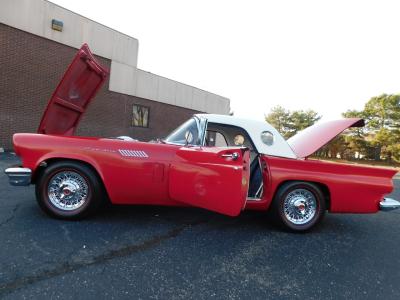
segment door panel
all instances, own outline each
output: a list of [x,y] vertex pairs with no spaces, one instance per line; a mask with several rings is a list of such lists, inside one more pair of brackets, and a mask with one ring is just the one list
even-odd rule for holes
[[245,206],[249,182],[249,152],[247,148],[229,148],[207,147],[183,147],[178,150],[174,159],[171,164],[169,175],[169,192],[172,199],[181,202],[231,216],[237,216]]

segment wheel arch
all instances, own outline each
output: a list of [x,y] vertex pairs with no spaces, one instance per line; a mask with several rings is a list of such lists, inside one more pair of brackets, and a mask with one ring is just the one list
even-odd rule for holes
[[98,169],[98,168],[97,164],[96,164],[89,160],[89,161],[82,158],[69,157],[59,156],[53,156],[45,158],[42,159],[38,162],[32,177],[31,183],[34,185],[41,176],[46,168],[51,165],[58,162],[77,162],[82,164],[86,166],[91,169],[98,178],[99,181],[103,188],[105,193],[106,193],[106,197],[109,201],[109,197],[108,193],[102,174]]
[[326,202],[326,208],[329,212],[331,205],[331,194],[328,186],[325,184],[321,182],[309,180],[300,180],[296,179],[298,180],[285,180],[279,183],[276,188],[272,199],[275,199],[276,195],[282,186],[288,183],[295,182],[303,183],[304,182],[313,184],[320,188],[320,189],[323,194],[324,198]]

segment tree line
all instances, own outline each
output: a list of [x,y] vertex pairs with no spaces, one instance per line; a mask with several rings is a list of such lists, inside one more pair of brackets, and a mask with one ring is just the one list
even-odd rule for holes
[[[376,97],[372,97],[365,105],[363,110],[348,110],[341,115],[347,118],[355,117],[362,118],[367,122],[365,127],[350,128],[338,136],[329,143],[314,154],[314,156],[325,158],[339,158],[349,160],[357,160],[384,161],[388,163],[400,163],[400,94],[383,94]],[[313,110],[297,110],[291,111],[286,109],[281,106],[275,106],[265,117],[266,121],[272,125],[287,139],[320,120],[322,116]]]

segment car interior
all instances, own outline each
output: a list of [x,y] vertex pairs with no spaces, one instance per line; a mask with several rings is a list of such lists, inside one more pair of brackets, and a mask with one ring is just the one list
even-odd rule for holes
[[205,146],[226,147],[233,147],[244,146],[250,149],[250,180],[249,185],[248,198],[256,200],[257,199],[261,199],[263,192],[263,179],[260,160],[260,156],[256,149],[247,132],[242,128],[230,125],[212,123],[208,123],[205,141]]

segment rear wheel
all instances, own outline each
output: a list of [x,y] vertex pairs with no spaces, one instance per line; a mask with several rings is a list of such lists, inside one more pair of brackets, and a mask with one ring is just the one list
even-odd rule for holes
[[288,182],[280,187],[275,196],[272,209],[273,213],[280,223],[290,230],[300,232],[309,230],[320,222],[325,214],[326,206],[325,199],[323,194],[318,186],[312,183],[306,182]]
[[69,219],[75,219],[82,218],[95,211],[103,201],[104,194],[102,185],[96,173],[89,167],[81,163],[70,161],[57,162],[47,167],[43,172],[36,185],[36,196],[39,206],[48,214],[56,218]]

